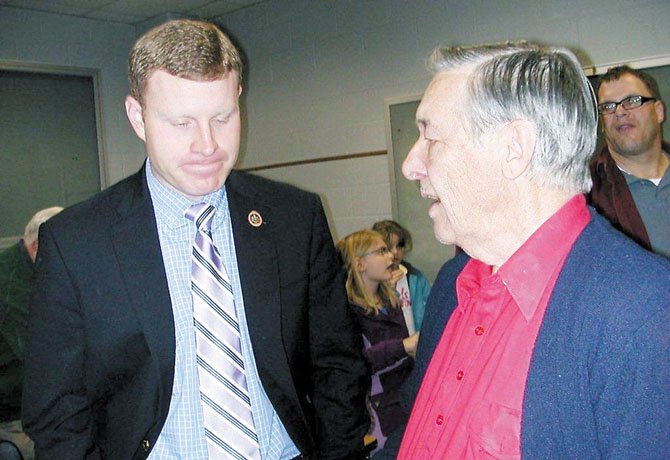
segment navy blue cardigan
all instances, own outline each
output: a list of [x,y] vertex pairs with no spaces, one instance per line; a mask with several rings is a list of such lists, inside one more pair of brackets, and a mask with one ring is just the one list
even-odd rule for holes
[[[521,433],[522,457],[528,459],[653,459],[670,458],[670,262],[641,248],[612,228],[608,222],[591,210],[592,219],[574,245],[566,261],[551,297],[532,357],[524,398]],[[451,313],[456,306],[455,279],[469,259],[467,255],[461,254],[442,267],[429,297],[414,369],[404,389],[407,401],[413,402],[432,355]],[[393,458],[400,441],[399,437],[388,442],[384,458]]]

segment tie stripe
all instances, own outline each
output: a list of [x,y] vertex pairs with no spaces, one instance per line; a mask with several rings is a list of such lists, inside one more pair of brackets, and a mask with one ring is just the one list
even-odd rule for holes
[[237,419],[236,418],[206,395],[201,395],[203,402],[215,411],[232,424],[236,426],[239,430],[254,441],[257,442],[257,437],[255,432],[246,426]]
[[204,302],[209,306],[227,323],[239,334],[239,325],[236,320],[232,317],[224,310],[213,300],[198,286],[192,282],[192,289],[195,294]]
[[212,377],[216,379],[246,405],[250,407],[250,400],[249,396],[238,388],[229,380],[224,376],[217,371],[200,357],[197,357],[198,363],[201,367],[212,375]]
[[217,282],[221,284],[224,289],[232,294],[232,287],[230,284],[216,269],[195,247],[193,251],[193,256],[195,260],[201,264],[202,268],[208,272],[215,280]]
[[193,309],[198,371],[205,432],[210,458],[228,458],[240,460],[255,459],[260,460],[260,453],[252,415],[246,380],[244,361],[240,343],[240,331],[235,309],[232,287],[222,260],[213,242],[210,229],[215,210],[212,206],[202,203],[191,206],[186,213],[187,217],[195,222],[197,229],[192,255],[192,279]]
[[204,203],[200,203],[191,207],[191,208],[198,207],[193,210],[200,213],[196,216],[195,223],[197,229],[208,233],[211,231],[211,224],[203,228],[203,223],[213,214],[215,210],[213,206],[207,205]]
[[210,331],[203,326],[200,322],[196,320],[195,325],[196,329],[214,345],[217,347],[233,361],[239,368],[244,369],[244,364],[242,359],[236,354],[234,350],[229,347],[221,340],[217,337]]
[[238,460],[248,460],[244,456],[239,453],[225,442],[217,436],[207,429],[205,429],[205,433],[208,439],[209,440],[219,446],[223,450],[231,456],[231,458]]

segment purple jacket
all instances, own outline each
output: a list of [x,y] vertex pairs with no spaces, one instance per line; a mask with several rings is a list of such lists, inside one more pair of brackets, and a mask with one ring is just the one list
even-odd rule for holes
[[371,401],[372,406],[378,418],[382,433],[387,436],[406,421],[408,414],[401,400],[399,389],[405,381],[413,368],[413,360],[405,352],[402,340],[408,336],[408,331],[400,308],[388,308],[388,314],[369,315],[359,306],[351,305],[361,327],[366,347],[364,353],[372,367],[373,374],[372,378]]

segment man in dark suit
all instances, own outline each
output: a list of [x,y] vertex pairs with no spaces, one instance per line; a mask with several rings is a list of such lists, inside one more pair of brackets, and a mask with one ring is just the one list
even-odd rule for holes
[[670,318],[670,263],[661,257],[649,253],[618,232],[584,202],[591,183],[588,164],[596,142],[597,111],[594,95],[574,55],[567,50],[520,43],[437,49],[432,58],[435,75],[423,97],[416,116],[420,135],[401,167],[406,178],[420,182],[422,196],[432,200],[429,212],[437,240],[458,245],[464,252],[443,266],[430,293],[413,373],[408,380],[408,400],[414,404],[401,444],[399,438],[387,440],[385,458],[411,459],[492,458],[666,458],[670,450],[670,335],[664,326]]
[[[40,210],[32,216],[25,227],[23,238],[15,244],[0,253],[0,441],[7,441],[14,444],[25,460],[34,460],[34,444],[23,431],[20,419],[21,411],[23,371],[28,313],[28,305],[32,288],[33,267],[38,248],[38,232],[42,224],[56,214],[62,211],[62,207],[57,206]],[[0,449],[0,459],[4,459],[4,455],[10,456]],[[10,452],[15,446],[3,445]]]
[[[368,422],[365,410],[365,391],[369,383],[359,335],[348,310],[344,282],[319,197],[295,188],[231,170],[237,158],[240,135],[240,100],[242,68],[237,49],[215,25],[199,21],[175,20],[156,27],[139,39],[131,51],[129,68],[131,95],[126,98],[126,111],[134,132],[146,143],[148,159],[141,171],[85,202],[69,208],[40,232],[40,252],[36,264],[35,292],[31,302],[23,420],[41,459],[78,459],[182,458],[345,459],[361,457]],[[195,258],[200,254],[196,232],[213,241],[211,266],[224,265],[225,279],[214,277],[233,294],[230,302],[208,297],[208,314],[224,318],[239,331],[233,347],[216,331],[194,326],[197,286]],[[240,367],[233,381],[224,375],[232,365],[216,362],[207,368],[207,346],[236,354]],[[214,207],[211,229],[199,232],[200,217],[194,221],[185,216],[195,202]],[[244,438],[252,444],[253,454],[240,454],[235,443]],[[214,379],[221,386],[210,399],[204,382]],[[231,306],[233,319],[221,312]],[[230,401],[243,407],[228,411]],[[243,421],[245,409],[253,423]]]

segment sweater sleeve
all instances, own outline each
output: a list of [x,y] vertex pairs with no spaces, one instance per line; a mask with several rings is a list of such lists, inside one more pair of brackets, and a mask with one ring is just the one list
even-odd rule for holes
[[[374,372],[376,372],[387,367],[408,356],[405,351],[402,338],[395,338],[382,341],[370,346],[365,349],[364,353],[371,365]],[[366,343],[370,343],[369,342],[366,337]]]

